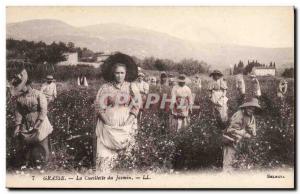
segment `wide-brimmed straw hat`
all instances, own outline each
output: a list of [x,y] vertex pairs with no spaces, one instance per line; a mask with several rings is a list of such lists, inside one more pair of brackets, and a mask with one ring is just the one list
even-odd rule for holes
[[128,55],[119,52],[110,56],[106,59],[104,63],[101,67],[102,73],[104,80],[109,81],[114,81],[113,70],[113,66],[116,64],[124,64],[126,67],[126,76],[125,80],[131,82],[135,80],[138,76],[138,70],[137,65],[133,58]]
[[18,74],[16,74],[12,82],[13,82],[12,85],[13,85],[10,89],[11,95],[13,96],[17,96],[21,94],[22,94],[22,90],[26,84],[28,80],[28,74],[26,70],[24,69]]
[[253,98],[251,99],[247,102],[243,103],[240,107],[241,108],[250,107],[254,107],[258,109],[261,109],[261,106],[260,106],[257,98]]
[[140,67],[136,67],[138,68],[138,72],[141,72],[143,69]]
[[256,78],[256,74],[253,72],[252,72],[248,75],[252,78]]
[[168,77],[166,72],[162,71],[164,72],[161,72],[160,77],[163,78],[167,78]]
[[210,76],[209,74],[210,77],[214,75],[218,75],[223,76],[222,72],[218,70],[214,70],[211,74],[210,72]]
[[51,75],[47,75],[46,78],[47,81],[55,81],[54,77]]
[[289,82],[287,80],[283,79],[281,79],[280,82],[281,83],[287,84]]
[[184,74],[180,74],[177,80],[177,82],[185,83],[186,81],[186,76]]
[[145,74],[143,72],[139,72],[138,75],[138,77],[145,77]]

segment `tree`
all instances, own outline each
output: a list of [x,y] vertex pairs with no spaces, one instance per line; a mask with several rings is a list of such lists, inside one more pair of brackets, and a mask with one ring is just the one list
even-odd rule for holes
[[293,78],[294,76],[294,68],[286,68],[282,74],[283,77]]
[[72,42],[68,42],[67,45],[68,51],[71,52],[75,52],[76,51],[75,46],[76,45]]
[[237,73],[237,68],[236,64],[234,64],[233,73],[233,75],[236,75]]
[[155,58],[153,57],[146,57],[142,62],[141,68],[142,67],[144,69],[154,70],[154,68]]
[[164,60],[158,59],[156,59],[154,63],[154,66],[157,70],[162,71],[168,70],[166,64],[162,61]]

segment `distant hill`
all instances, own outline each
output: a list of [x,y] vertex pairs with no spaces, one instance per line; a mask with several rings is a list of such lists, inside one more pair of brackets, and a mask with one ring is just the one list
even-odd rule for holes
[[114,23],[93,25],[78,28],[67,24],[61,21],[45,19],[46,20],[32,20],[21,22],[7,24],[7,38],[21,39],[37,41],[42,41],[49,43],[55,41],[70,42],[74,42],[76,46],[85,47],[95,51],[102,51],[106,52],[119,51],[142,58],[149,56],[172,59],[178,61],[184,58],[192,58],[205,61],[214,68],[219,68],[223,69],[227,68],[240,60],[246,61],[254,59],[267,64],[271,61],[275,61],[277,66],[281,68],[293,66],[294,62],[294,48],[267,48],[233,45],[209,44],[205,44],[183,40],[166,34],[146,29],[133,27]]

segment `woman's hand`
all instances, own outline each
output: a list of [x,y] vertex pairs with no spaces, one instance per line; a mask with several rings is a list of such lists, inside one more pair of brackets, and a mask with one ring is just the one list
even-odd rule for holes
[[14,136],[14,137],[18,136],[18,135],[20,132],[20,125],[18,125],[15,127]]
[[113,126],[113,125],[108,119],[104,119],[106,120],[103,120],[104,124],[109,126]]
[[135,118],[136,117],[132,114],[130,114],[130,115],[123,125],[120,126],[123,126],[132,125]]
[[38,119],[35,123],[34,127],[32,128],[35,129],[39,129],[41,124],[42,124],[42,120]]
[[238,130],[234,131],[234,135],[235,134],[242,137],[243,138],[248,138],[248,139],[252,137],[245,129],[241,130]]
[[106,115],[105,113],[99,113],[98,116],[99,118],[105,125],[112,126],[112,124],[109,119]]

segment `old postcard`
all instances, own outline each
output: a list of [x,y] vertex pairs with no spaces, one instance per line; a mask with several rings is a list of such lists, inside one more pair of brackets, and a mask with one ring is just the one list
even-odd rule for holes
[[104,188],[193,189],[242,188],[295,189],[295,124],[294,7],[57,7],[28,7],[7,6],[6,14],[6,188]]

